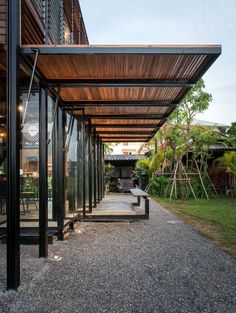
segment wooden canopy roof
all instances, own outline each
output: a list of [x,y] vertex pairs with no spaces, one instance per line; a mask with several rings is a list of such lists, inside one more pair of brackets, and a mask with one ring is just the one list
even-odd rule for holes
[[221,53],[221,47],[217,45],[193,46],[93,46],[47,46],[21,46],[21,53],[24,59],[33,63],[35,56],[35,51],[39,52],[37,63],[37,71],[50,88],[61,87],[60,95],[64,108],[75,116],[81,114],[81,108],[84,108],[85,117],[91,121],[91,126],[94,127],[103,141],[148,141],[163,124],[166,119],[190,89],[207,70]]

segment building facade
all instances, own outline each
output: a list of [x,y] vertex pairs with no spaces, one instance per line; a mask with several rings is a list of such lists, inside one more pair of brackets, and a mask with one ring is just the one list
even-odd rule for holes
[[104,142],[147,142],[164,123],[169,115],[197,81],[208,69],[221,53],[221,47],[217,45],[177,46],[94,46],[89,44],[78,0],[8,0],[1,0],[0,5],[0,189],[0,234],[6,241],[6,272],[7,288],[16,290],[20,283],[20,251],[21,233],[28,228],[38,233],[39,257],[47,257],[49,236],[56,233],[59,240],[63,240],[65,234],[73,225],[76,220],[84,219],[104,196],[103,162]]
[[[76,217],[90,210],[92,205],[91,201],[99,202],[102,197],[102,145],[97,135],[91,133],[88,138],[89,125],[82,118],[75,119],[61,108],[61,101],[57,91],[50,91],[45,85],[40,82],[35,69],[37,53],[32,65],[16,52],[21,44],[83,45],[88,43],[87,35],[78,1],[41,1],[37,0],[31,1],[24,0],[20,1],[0,1],[0,67],[1,71],[0,104],[0,233],[2,241],[7,240],[7,288],[17,288],[20,282],[19,251],[21,236],[25,230],[38,233],[41,227],[39,257],[47,257],[48,236],[55,234],[62,240]],[[90,178],[95,177],[93,186],[96,191],[96,198],[89,199]],[[93,155],[93,170],[90,166],[90,176],[88,176],[88,149]],[[8,97],[15,95],[13,101],[7,98],[8,89],[10,93]],[[44,213],[40,210],[44,206]],[[15,35],[12,39],[11,33]],[[11,112],[14,117],[12,121]]]

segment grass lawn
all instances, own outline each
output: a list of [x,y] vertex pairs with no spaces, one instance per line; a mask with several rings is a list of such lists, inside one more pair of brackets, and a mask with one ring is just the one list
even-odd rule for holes
[[188,224],[189,224],[196,230],[214,242],[218,246],[236,258],[236,198],[229,198],[212,199],[208,200],[203,199],[195,200],[172,200],[171,202],[167,199],[162,199],[158,198],[157,201],[166,208]]

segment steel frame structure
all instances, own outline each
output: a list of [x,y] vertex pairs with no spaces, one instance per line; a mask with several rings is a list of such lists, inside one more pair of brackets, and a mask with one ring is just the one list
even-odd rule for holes
[[[82,55],[98,54],[105,55],[111,54],[116,55],[150,55],[154,53],[156,55],[164,55],[162,54],[170,55],[174,55],[178,54],[185,55],[201,55],[214,54],[217,58],[221,52],[221,46],[215,46],[215,48],[209,47],[208,45],[204,46],[194,46],[190,47],[183,45],[179,45],[175,47],[171,47],[163,45],[159,46],[152,45],[146,46],[98,46],[88,45],[78,46],[80,45],[70,47],[66,46],[44,46],[40,45],[40,55],[48,55],[52,54],[61,55],[75,55],[73,54]],[[28,54],[33,54],[34,48],[24,46],[26,47],[21,48],[21,54],[27,55]]]
[[[209,55],[213,57],[201,75],[205,72],[221,53],[221,47],[196,46],[194,47],[178,46],[170,48],[166,46],[119,46],[70,46],[41,46],[36,48],[24,46],[20,48],[20,30],[19,25],[20,11],[19,0],[8,0],[7,81],[8,131],[8,196],[7,225],[7,289],[17,289],[20,283],[20,198],[19,165],[20,149],[19,145],[20,119],[18,107],[20,103],[19,91],[20,61],[30,76],[31,70],[35,74],[31,76],[28,101],[33,80],[40,85],[39,94],[39,127],[40,131],[39,142],[39,257],[48,257],[48,204],[47,171],[47,155],[49,139],[53,141],[53,220],[57,220],[57,235],[59,240],[63,240],[68,227],[73,228],[74,220],[95,221],[148,219],[149,213],[146,206],[145,214],[139,215],[89,215],[104,196],[104,142],[113,142],[128,141],[133,142],[148,141],[162,125],[167,117],[174,109],[178,103],[179,98],[174,101],[140,100],[115,101],[101,100],[93,100],[63,101],[60,94],[60,88],[65,87],[177,87],[183,88],[181,99],[196,82],[196,80],[187,81],[147,79],[96,79],[46,79],[36,65],[37,59],[42,55],[80,55],[84,56],[96,54],[101,55],[150,55],[154,53],[158,55]],[[78,188],[77,192],[79,205],[82,209],[81,215],[68,219],[65,215],[65,155],[69,140],[65,146],[65,112],[73,113],[78,127],[78,145],[77,152],[79,168],[78,173]],[[160,106],[169,107],[168,114],[84,114],[87,107],[139,107],[140,105],[144,107]],[[49,92],[53,95],[55,103],[54,121],[51,135],[47,139],[47,99]],[[96,131],[96,127],[109,128],[127,128],[131,131],[135,128],[150,128],[150,131],[137,131],[137,137],[129,136],[129,131],[121,131],[122,138],[111,137],[116,131]],[[122,120],[127,122],[123,124],[116,123],[94,123],[94,119]],[[151,121],[162,120],[158,125],[147,123]],[[137,124],[140,119],[147,121],[143,124]],[[88,195],[88,211],[86,204],[86,195]],[[35,62],[32,61],[31,55],[35,55]],[[135,123],[129,124],[132,119]],[[88,148],[86,153],[86,143]]]
[[19,31],[19,1],[15,0],[8,0],[8,39],[7,54],[8,58],[7,63],[8,70],[7,81],[7,88],[8,124],[8,193],[7,227],[7,289],[17,289],[20,283],[20,200],[19,161],[20,154],[19,141],[20,119],[18,107],[20,102],[19,93],[19,61],[18,50],[20,34]]

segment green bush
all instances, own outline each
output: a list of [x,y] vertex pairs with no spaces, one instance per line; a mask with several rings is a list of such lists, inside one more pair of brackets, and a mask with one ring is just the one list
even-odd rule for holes
[[109,184],[110,180],[114,173],[115,167],[116,166],[112,165],[110,163],[106,165],[105,164],[104,180],[105,184]]
[[151,187],[149,191],[150,194],[154,196],[160,197],[164,197],[170,187],[170,182],[169,178],[168,178],[164,176],[155,176],[150,179]]
[[[206,198],[206,196],[203,187],[199,178],[199,177],[192,179],[191,182],[192,187],[197,198]],[[214,198],[215,196],[211,185],[207,177],[208,176],[202,176],[203,183],[207,192],[209,198]],[[194,197],[188,183],[186,183],[185,186],[186,194],[186,198],[190,199]]]
[[133,180],[139,181],[141,180],[143,176],[148,176],[149,174],[149,166],[150,160],[148,159],[143,159],[145,160],[140,160],[136,162],[135,168],[132,173],[131,178]]

